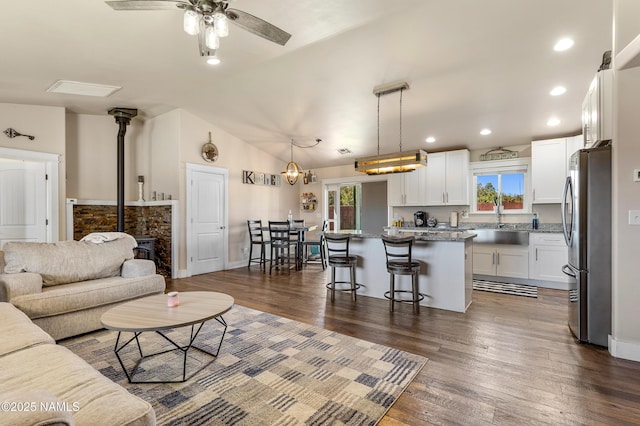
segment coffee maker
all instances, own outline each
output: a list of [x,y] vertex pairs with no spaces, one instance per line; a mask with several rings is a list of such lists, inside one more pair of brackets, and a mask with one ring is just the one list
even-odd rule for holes
[[414,225],[417,227],[426,227],[427,225],[427,213],[424,211],[418,211],[414,213]]

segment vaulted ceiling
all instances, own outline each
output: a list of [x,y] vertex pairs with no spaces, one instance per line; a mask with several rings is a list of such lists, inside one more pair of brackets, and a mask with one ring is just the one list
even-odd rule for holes
[[[0,17],[0,102],[63,106],[75,113],[104,114],[114,106],[138,108],[142,120],[180,107],[286,162],[291,139],[304,146],[319,138],[323,141],[313,149],[294,149],[294,156],[306,169],[352,163],[355,158],[377,153],[377,100],[372,92],[375,86],[405,80],[411,88],[402,95],[402,149],[422,148],[433,152],[462,147],[481,149],[524,144],[530,140],[580,133],[582,100],[606,50],[611,48],[612,0],[233,0],[230,6],[257,16],[293,34],[284,48],[233,26],[217,52],[223,63],[210,67],[200,58],[196,39],[183,32],[181,10],[144,11],[116,11],[100,0],[34,0],[5,2]],[[380,153],[398,151],[400,135],[400,101],[398,92],[380,98]],[[59,79],[123,86],[118,92],[106,98],[47,93],[46,88]],[[553,51],[554,42],[563,37],[572,37],[576,45],[564,52]],[[563,84],[568,91],[562,96],[549,96],[551,88]],[[553,128],[546,125],[549,118],[557,117],[561,123]],[[491,128],[492,135],[480,136],[482,128]],[[348,148],[353,154],[339,155],[339,148]],[[428,135],[437,138],[434,144],[424,143]]]

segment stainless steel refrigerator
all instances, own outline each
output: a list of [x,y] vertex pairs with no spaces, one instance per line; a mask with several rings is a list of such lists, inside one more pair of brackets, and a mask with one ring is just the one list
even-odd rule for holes
[[569,296],[569,328],[579,341],[608,347],[608,336],[611,332],[611,166],[611,146],[594,148],[580,150],[573,154],[569,162],[569,173],[564,190],[562,212],[562,219],[565,238],[568,248],[568,264],[563,267],[563,272],[571,277]]

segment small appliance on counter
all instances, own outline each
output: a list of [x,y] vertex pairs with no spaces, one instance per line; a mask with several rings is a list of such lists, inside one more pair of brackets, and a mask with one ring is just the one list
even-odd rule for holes
[[427,213],[423,211],[418,211],[414,213],[414,223],[415,227],[426,227],[427,225]]
[[427,226],[432,228],[436,226],[437,224],[438,223],[436,218],[434,217],[429,217],[427,220]]
[[450,227],[453,228],[457,228],[458,226],[458,212],[456,211],[452,211],[450,214]]

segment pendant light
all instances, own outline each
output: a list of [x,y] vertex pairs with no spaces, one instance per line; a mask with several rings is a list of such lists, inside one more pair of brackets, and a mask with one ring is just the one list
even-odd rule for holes
[[[377,155],[356,160],[355,165],[355,170],[371,175],[408,172],[427,165],[427,153],[423,150],[419,150],[402,151],[402,99],[403,91],[409,88],[408,83],[402,82],[374,88],[373,93],[378,97],[377,120]],[[387,94],[396,92],[400,90],[400,113],[399,152],[380,155],[380,97]]]
[[280,173],[285,177],[285,178],[290,185],[294,185],[297,181],[299,177],[304,173],[303,169],[296,163],[293,160],[293,148],[294,144],[292,139],[290,144],[291,160],[287,164],[284,171]]

